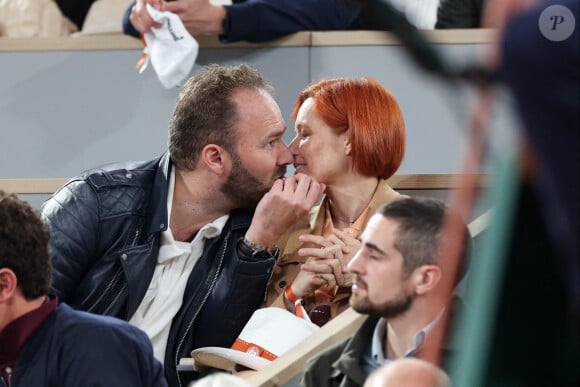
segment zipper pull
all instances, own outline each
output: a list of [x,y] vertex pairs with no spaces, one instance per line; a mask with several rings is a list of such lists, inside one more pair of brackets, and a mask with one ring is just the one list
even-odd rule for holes
[[12,386],[11,385],[12,369],[12,367],[7,367],[5,368],[5,372],[7,375],[7,383],[8,387]]

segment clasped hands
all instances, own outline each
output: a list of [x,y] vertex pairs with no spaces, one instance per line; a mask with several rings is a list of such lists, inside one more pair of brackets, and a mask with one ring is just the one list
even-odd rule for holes
[[353,276],[347,269],[347,265],[352,257],[360,247],[360,241],[350,236],[345,232],[335,229],[334,234],[327,238],[322,236],[306,234],[299,237],[299,240],[310,245],[312,247],[303,247],[298,250],[299,255],[308,257],[305,263],[302,265],[299,273],[292,283],[292,290],[299,298],[303,298],[314,293],[315,290],[326,284],[330,289],[336,286],[343,287],[352,286]]

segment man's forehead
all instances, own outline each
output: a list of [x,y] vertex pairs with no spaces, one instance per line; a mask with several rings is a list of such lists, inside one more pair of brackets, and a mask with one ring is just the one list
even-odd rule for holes
[[257,88],[244,88],[236,90],[232,94],[232,99],[235,103],[237,112],[240,118],[249,117],[247,118],[265,117],[272,116],[279,120],[283,120],[282,118],[281,111],[277,103],[271,95],[266,90]]
[[260,103],[267,102],[274,105],[278,107],[276,102],[270,93],[266,90],[262,88],[258,87],[240,87],[234,90],[233,89],[231,96],[234,101],[241,106],[248,107],[254,106],[256,102],[255,98],[261,99]]
[[374,214],[370,219],[365,228],[361,236],[362,239],[369,238],[374,239],[383,237],[388,236],[395,235],[398,227],[398,222],[392,219],[386,217],[381,214]]
[[361,240],[363,245],[382,254],[384,254],[397,248],[394,247],[396,239],[398,224],[396,221],[387,218],[380,214],[375,214],[370,219],[361,236]]

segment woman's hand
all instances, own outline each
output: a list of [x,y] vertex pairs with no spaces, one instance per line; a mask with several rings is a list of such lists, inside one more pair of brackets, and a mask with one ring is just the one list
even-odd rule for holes
[[298,250],[299,255],[308,257],[305,263],[301,266],[301,270],[291,285],[293,291],[298,297],[302,298],[313,293],[319,287],[325,285],[330,287],[341,286],[350,286],[352,283],[352,277],[346,267],[351,258],[360,246],[360,241],[339,230],[335,230],[335,234],[327,238],[320,236],[305,234],[300,236],[299,240],[308,244],[310,247],[304,247]]

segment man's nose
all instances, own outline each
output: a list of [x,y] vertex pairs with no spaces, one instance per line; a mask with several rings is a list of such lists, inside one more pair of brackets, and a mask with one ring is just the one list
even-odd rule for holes
[[292,153],[288,147],[284,144],[282,148],[281,154],[279,158],[279,164],[284,165],[286,165],[293,164],[294,158]]
[[359,263],[361,254],[359,249],[359,251],[353,257],[350,261],[347,266],[348,271],[356,274],[360,273],[359,267]]

